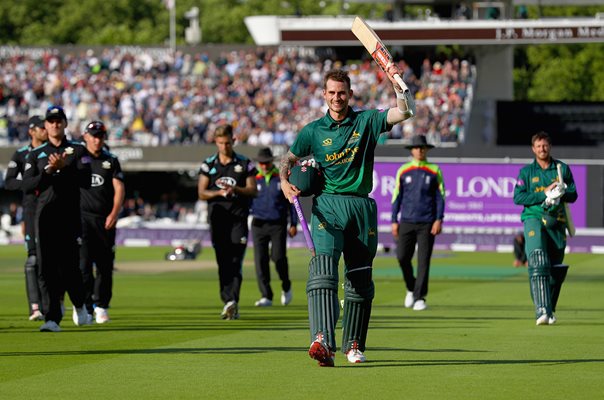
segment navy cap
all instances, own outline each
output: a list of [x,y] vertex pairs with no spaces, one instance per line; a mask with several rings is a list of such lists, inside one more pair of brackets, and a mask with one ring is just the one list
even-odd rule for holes
[[106,137],[107,135],[107,130],[103,122],[99,121],[93,121],[89,123],[88,123],[85,129],[85,133],[87,133],[97,137]]
[[28,121],[28,127],[29,129],[33,129],[36,127],[40,128],[44,128],[44,119],[43,119],[39,116],[35,115],[35,116],[30,117]]
[[66,115],[62,107],[58,106],[52,106],[47,109],[45,118],[46,120],[47,121],[61,119],[67,121]]

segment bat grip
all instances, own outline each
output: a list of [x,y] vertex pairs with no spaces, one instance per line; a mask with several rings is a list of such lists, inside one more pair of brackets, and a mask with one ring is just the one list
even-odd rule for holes
[[557,163],[557,170],[558,178],[560,182],[560,183],[564,183],[562,173],[561,163]]
[[293,200],[294,206],[302,228],[307,247],[310,251],[313,257],[315,256],[315,248],[313,240],[309,230],[307,222],[305,218],[297,196],[293,196]]
[[402,79],[402,77],[398,74],[396,74],[393,76],[395,80],[404,92],[405,91],[409,89]]

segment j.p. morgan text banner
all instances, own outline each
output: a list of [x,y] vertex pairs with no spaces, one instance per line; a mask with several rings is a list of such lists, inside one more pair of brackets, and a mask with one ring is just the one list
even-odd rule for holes
[[[445,220],[446,226],[451,227],[459,226],[464,227],[474,226],[479,227],[508,227],[521,228],[520,215],[523,207],[513,204],[513,193],[519,171],[523,164],[480,164],[438,163],[443,173],[446,193]],[[395,185],[395,174],[402,163],[376,161],[374,169],[374,186],[371,196],[376,200],[378,207],[378,222],[380,226],[391,224],[391,203],[392,195]],[[578,200],[570,206],[576,227],[586,227],[586,166],[580,165],[570,165],[579,195]]]

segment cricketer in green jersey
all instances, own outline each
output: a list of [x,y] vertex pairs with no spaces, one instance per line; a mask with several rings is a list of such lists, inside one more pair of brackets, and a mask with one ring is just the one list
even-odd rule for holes
[[283,158],[280,170],[282,190],[291,203],[301,192],[288,181],[289,170],[302,158],[312,155],[324,177],[322,192],[313,199],[311,230],[315,245],[316,256],[310,261],[307,289],[311,343],[309,355],[322,366],[333,366],[336,347],[334,333],[340,310],[338,299],[338,266],[340,255],[344,255],[344,290],[342,351],[351,363],[365,362],[364,352],[374,290],[372,278],[372,265],[377,246],[377,207],[375,201],[367,196],[372,189],[374,153],[380,134],[390,130],[393,125],[412,117],[415,112],[413,97],[407,89],[404,93],[392,77],[399,72],[397,65],[391,65],[387,72],[397,94],[397,106],[388,110],[354,111],[348,104],[353,95],[348,74],[341,70],[331,70],[325,76],[323,82],[323,95],[329,109],[325,116],[306,125],[298,134],[288,153]]
[[[557,320],[554,314],[559,294],[569,266],[563,264],[566,242],[566,218],[563,202],[574,203],[578,197],[572,173],[568,165],[551,157],[551,141],[546,132],[540,132],[532,136],[532,150],[535,155],[535,161],[521,168],[514,191],[514,204],[525,206],[520,217],[524,225],[525,247],[528,260],[528,269],[531,295],[535,308],[536,325],[554,324]],[[557,165],[561,165],[563,183],[558,180]]]

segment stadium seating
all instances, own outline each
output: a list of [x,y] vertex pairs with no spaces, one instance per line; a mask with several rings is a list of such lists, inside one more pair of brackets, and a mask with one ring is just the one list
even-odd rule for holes
[[[322,72],[331,67],[344,67],[350,71],[356,98],[350,103],[357,108],[388,108],[395,104],[388,78],[370,61],[346,64],[290,53],[286,57],[277,50],[265,49],[227,51],[212,59],[205,53],[189,54],[178,51],[174,54],[146,51],[131,52],[120,48],[108,48],[96,53],[92,50],[76,54],[42,51],[0,58],[0,70],[4,71],[0,85],[0,145],[16,145],[27,142],[26,120],[29,116],[43,113],[49,104],[62,104],[68,115],[69,125],[68,130],[72,137],[78,138],[87,122],[94,119],[102,119],[110,130],[110,145],[134,145],[151,146],[205,143],[216,125],[225,122],[234,123],[238,142],[253,145],[291,144],[296,134],[304,124],[323,115],[325,111],[321,90]],[[442,62],[425,60],[420,71],[415,74],[403,60],[400,64],[405,79],[416,94],[419,114],[414,121],[395,128],[388,138],[404,140],[413,134],[425,134],[433,144],[463,142],[464,125],[473,93],[474,68],[465,60],[453,59]]]

